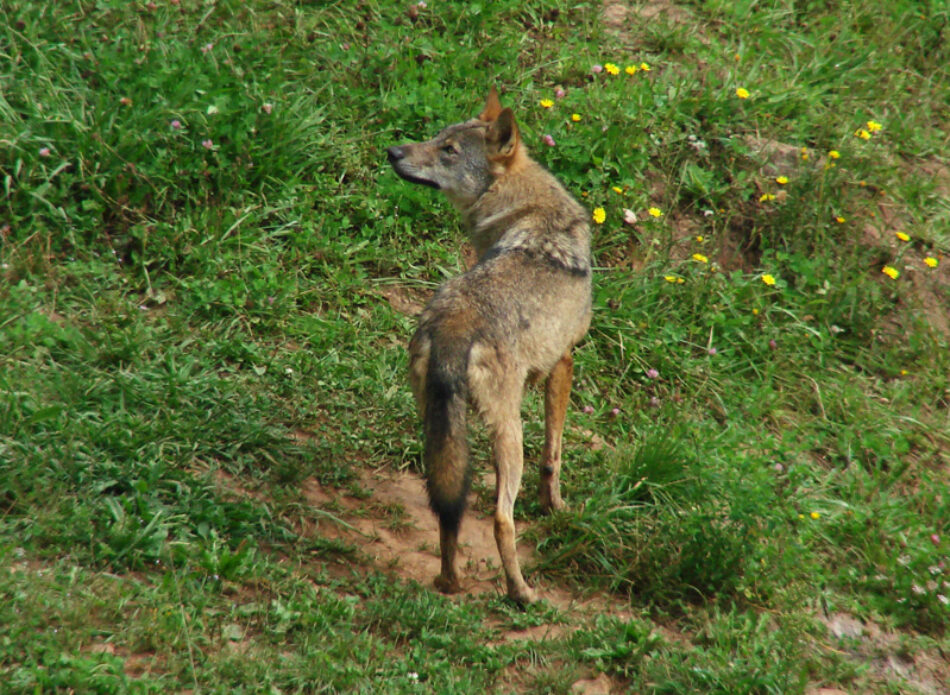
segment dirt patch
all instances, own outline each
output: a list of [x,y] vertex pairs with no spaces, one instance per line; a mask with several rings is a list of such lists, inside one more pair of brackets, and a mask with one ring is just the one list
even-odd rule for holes
[[395,284],[380,287],[375,293],[384,298],[396,312],[406,315],[415,316],[421,313],[432,293]]
[[928,269],[923,262],[923,255],[915,250],[905,256],[906,261],[905,274],[912,289],[907,298],[902,300],[898,307],[897,320],[899,326],[909,329],[915,321],[922,320],[937,333],[946,336],[950,336],[950,268],[950,259],[946,259],[935,269]]
[[934,193],[939,197],[943,199],[950,198],[950,166],[936,158],[928,158],[909,167],[907,174],[934,182]]
[[522,641],[531,642],[538,642],[557,639],[569,633],[572,628],[563,624],[558,624],[550,623],[517,630],[511,630],[503,633],[498,643],[502,643]]
[[[355,546],[373,566],[429,587],[440,570],[437,519],[429,508],[426,490],[421,476],[407,472],[363,471],[359,484],[371,494],[357,497],[343,491],[326,488],[313,478],[305,481],[302,487],[304,498],[316,508],[332,511],[332,515],[321,521],[315,532],[328,539],[345,541]],[[493,501],[480,499],[474,491],[469,498],[469,510],[464,517],[460,534],[460,566],[463,591],[457,598],[463,601],[465,596],[489,594],[499,597],[505,596],[505,580],[494,538],[492,517],[479,509],[492,509]],[[560,610],[584,619],[595,613],[613,615],[626,621],[635,617],[628,602],[608,595],[583,596],[530,572],[534,559],[533,548],[522,540],[518,545],[520,562],[529,571],[530,581],[541,597]],[[555,639],[576,628],[557,624],[546,625],[503,633],[499,641]],[[494,474],[485,474],[482,481],[472,487],[482,490],[494,490]],[[516,528],[520,536],[528,527],[528,522],[516,521]]]
[[155,659],[155,655],[147,653],[134,653],[126,656],[123,668],[126,675],[132,678],[139,678],[148,673],[152,672]]
[[[830,635],[838,641],[837,647],[856,662],[869,665],[868,677],[874,682],[909,685],[917,692],[933,695],[941,695],[950,691],[950,664],[941,655],[938,650],[928,649],[909,652],[906,645],[907,633],[885,629],[870,621],[862,621],[846,613],[838,612],[823,619]],[[843,691],[825,688],[808,691],[810,695],[832,695]]]
[[[305,499],[315,507],[330,510],[339,522],[329,519],[315,530],[322,536],[354,545],[371,565],[430,588],[440,569],[437,519],[429,508],[424,482],[419,474],[404,472],[363,471],[359,484],[371,494],[356,496],[322,486],[314,479],[307,480],[302,487]],[[583,626],[595,615],[610,615],[628,621],[636,617],[628,602],[608,594],[598,593],[583,595],[531,573],[534,555],[531,545],[522,540],[518,545],[519,557],[540,597],[560,611],[558,621],[516,629],[507,629],[501,620],[490,622],[499,635],[492,643],[498,645],[516,642],[538,642],[563,638]],[[482,499],[474,491],[469,498],[469,510],[463,520],[460,536],[460,565],[463,590],[454,600],[463,601],[473,595],[505,596],[505,580],[493,534],[493,521],[490,514],[478,511],[492,509],[492,501]],[[473,487],[477,490],[494,491],[494,474],[488,473]],[[520,536],[529,523],[515,521]],[[604,692],[623,692],[618,687]],[[600,692],[595,690],[581,690],[577,692]]]
[[211,474],[218,486],[232,495],[237,498],[245,497],[260,501],[267,501],[267,495],[253,490],[241,484],[237,477],[221,469],[214,469]]
[[[305,481],[302,488],[305,499],[314,506],[342,509],[345,523],[328,522],[320,526],[319,533],[327,538],[345,540],[355,544],[371,563],[378,567],[394,571],[402,578],[430,586],[440,569],[437,519],[429,509],[424,483],[418,475],[404,472],[388,475],[363,472],[360,484],[372,494],[364,499],[352,497],[343,492],[325,488],[313,479]],[[473,511],[478,502],[474,492],[470,500],[470,510],[463,520],[461,533],[460,556],[464,592],[474,594],[493,593],[504,594],[504,580],[498,560],[492,527],[492,520]],[[527,560],[526,548],[518,547],[523,561]],[[518,524],[520,533],[524,524]]]
[[[877,194],[870,206],[871,217],[861,225],[859,242],[862,246],[879,251],[879,264],[867,270],[878,273],[883,265],[897,259],[904,290],[894,313],[883,322],[884,328],[895,335],[903,335],[915,329],[914,323],[923,320],[937,335],[950,336],[950,263],[932,243],[920,240],[908,226],[910,221],[901,202]],[[820,159],[817,163],[802,161],[800,146],[747,134],[742,141],[748,153],[749,166],[766,179],[782,174],[793,176],[805,166],[824,165]],[[946,199],[950,196],[950,168],[938,160],[928,159],[904,166],[904,176],[933,181],[935,197]],[[723,267],[751,270],[759,259],[744,245],[740,234],[733,230],[724,236],[717,260]],[[924,262],[927,257],[938,258],[938,266],[932,269]],[[900,231],[912,237],[912,242],[899,241],[897,235]],[[677,240],[687,238],[688,229],[683,233],[674,233]],[[889,283],[888,278],[881,278],[881,283]],[[868,187],[879,194],[884,191]]]
[[608,695],[621,692],[620,686],[604,674],[600,674],[595,677],[583,679],[579,680],[572,684],[570,692],[576,695]]
[[698,31],[699,23],[695,21],[691,12],[687,9],[667,0],[661,0],[637,4],[607,0],[603,5],[602,15],[605,26],[627,44],[636,44],[644,34],[648,25],[661,21],[671,26],[684,27],[692,31]]
[[792,175],[800,169],[804,162],[801,156],[801,147],[753,135],[747,135],[741,139],[747,149],[752,163],[762,176],[769,178],[781,175]]
[[[899,337],[915,330],[915,323],[922,320],[937,335],[947,337],[950,333],[950,259],[930,244],[919,240],[912,229],[907,227],[908,218],[900,204],[883,198],[876,204],[876,216],[862,226],[861,244],[880,251],[880,266],[869,270],[879,272],[884,263],[895,264],[891,259],[899,259],[896,263],[901,273],[900,282],[904,288],[894,312],[884,323],[884,329]],[[924,174],[935,180],[937,190],[950,189],[950,169],[924,161],[915,172],[907,171],[908,176],[920,176]],[[913,239],[909,242],[899,241],[896,234],[900,232],[908,234]],[[937,258],[938,264],[933,269],[924,260],[928,257]],[[889,283],[888,278],[881,278],[881,282]]]
[[96,642],[84,646],[79,650],[83,653],[116,655],[117,650],[114,644],[107,642]]
[[112,642],[94,642],[80,647],[81,653],[96,654],[105,654],[118,657],[124,660],[123,671],[129,678],[139,678],[148,673],[152,673],[156,658],[156,654],[148,652],[136,653],[130,653],[126,650],[116,647]]

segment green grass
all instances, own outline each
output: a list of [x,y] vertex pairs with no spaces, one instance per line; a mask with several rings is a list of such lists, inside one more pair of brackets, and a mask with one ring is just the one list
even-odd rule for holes
[[[684,2],[653,19],[630,12],[621,33],[605,22],[600,3],[431,3],[411,14],[407,3],[90,1],[39,3],[13,0],[0,9],[0,674],[8,692],[569,692],[573,682],[600,672],[634,693],[799,693],[819,685],[869,693],[922,692],[947,685],[950,617],[950,329],[950,206],[945,124],[950,120],[949,13],[941,4]],[[525,141],[588,207],[606,210],[595,230],[595,311],[590,335],[577,351],[563,478],[570,510],[545,519],[529,493],[518,504],[540,558],[528,575],[628,602],[633,618],[565,613],[542,603],[523,612],[492,596],[449,599],[365,562],[358,547],[321,533],[331,511],[313,509],[299,491],[304,480],[358,492],[360,471],[417,468],[421,444],[405,373],[405,344],[415,323],[383,298],[388,287],[422,294],[462,270],[458,217],[434,192],[401,182],[385,165],[385,149],[476,114],[491,84],[516,111]],[[887,636],[862,641],[831,636],[821,621],[837,612],[857,617]],[[552,639],[502,640],[505,631],[549,624],[569,626]],[[526,447],[536,461],[542,436],[533,394],[526,405]],[[911,669],[908,679],[879,665],[892,653],[906,662],[923,653],[938,667]],[[219,481],[226,475],[254,495],[236,495]],[[856,135],[870,120],[884,125],[866,140]],[[611,62],[621,74],[591,71]]]

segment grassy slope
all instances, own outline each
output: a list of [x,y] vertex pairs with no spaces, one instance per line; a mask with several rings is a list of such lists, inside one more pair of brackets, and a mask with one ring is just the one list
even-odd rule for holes
[[[404,3],[155,2],[13,3],[0,8],[0,153],[4,190],[0,219],[0,668],[11,691],[417,691],[484,692],[493,688],[563,693],[581,675],[600,670],[642,692],[801,692],[808,682],[890,693],[900,678],[865,666],[875,647],[829,638],[816,618],[839,610],[899,632],[899,652],[946,651],[948,523],[948,358],[946,258],[932,271],[922,261],[950,250],[946,185],[918,172],[940,170],[947,144],[947,11],[912,4],[851,3],[845,11],[812,4],[698,3],[612,31],[596,6],[511,2],[456,7],[433,1],[412,20]],[[400,183],[382,164],[384,147],[473,114],[489,83],[501,84],[536,155],[608,219],[598,228],[595,326],[578,353],[565,486],[574,511],[543,521],[529,498],[519,510],[535,524],[544,576],[628,594],[641,620],[592,619],[558,641],[496,644],[498,630],[559,619],[542,605],[523,614],[493,598],[453,601],[358,567],[358,549],[321,539],[326,515],[301,503],[300,480],[353,486],[356,466],[414,467],[420,445],[404,376],[404,342],[414,323],[381,299],[381,290],[423,291],[460,270],[456,217],[433,193]],[[218,469],[240,477],[256,496],[235,500],[215,483]],[[591,76],[592,64],[643,62],[652,70]],[[790,145],[776,172],[763,167],[762,142]],[[568,91],[550,110],[538,106],[559,84]],[[587,430],[610,444],[597,452],[582,445]],[[866,140],[854,135],[870,119],[885,126]],[[657,624],[685,636],[686,642],[657,638]],[[527,445],[536,455],[541,429],[531,422]],[[624,207],[638,213],[637,226],[622,224]],[[885,263],[902,271],[895,282],[880,273]]]

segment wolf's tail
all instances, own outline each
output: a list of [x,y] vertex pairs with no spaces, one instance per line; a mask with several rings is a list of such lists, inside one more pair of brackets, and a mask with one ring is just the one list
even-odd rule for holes
[[467,412],[468,390],[466,378],[469,349],[459,349],[459,345],[447,346],[434,343],[431,352],[425,381],[424,444],[424,461],[430,505],[439,518],[441,527],[449,531],[457,531],[464,511],[472,477],[469,461],[467,437]]

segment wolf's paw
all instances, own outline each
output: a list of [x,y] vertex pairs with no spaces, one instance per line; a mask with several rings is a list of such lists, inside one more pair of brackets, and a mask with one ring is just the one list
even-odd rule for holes
[[509,598],[519,604],[524,605],[536,602],[538,598],[537,593],[525,584],[521,586],[509,586],[508,593]]
[[564,511],[568,509],[568,505],[564,502],[559,493],[553,493],[542,488],[539,501],[543,513],[548,514],[560,511]]
[[544,514],[551,514],[555,512],[565,511],[569,509],[568,505],[561,499],[553,500],[547,503],[542,502],[541,507]]
[[435,588],[441,592],[447,594],[453,594],[461,591],[461,586],[457,577],[447,577],[441,574],[435,578],[434,583]]

